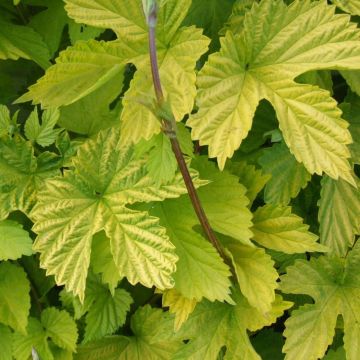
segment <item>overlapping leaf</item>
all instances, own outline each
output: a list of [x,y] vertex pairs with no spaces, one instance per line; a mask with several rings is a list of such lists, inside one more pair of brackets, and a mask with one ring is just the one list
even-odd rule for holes
[[32,255],[32,241],[27,231],[23,230],[22,226],[18,223],[14,221],[6,220],[0,222],[0,260],[15,260],[19,258],[23,255]]
[[177,174],[171,183],[157,188],[150,177],[145,173],[146,158],[134,160],[132,148],[119,148],[119,133],[115,127],[101,132],[94,140],[89,141],[79,148],[78,154],[73,160],[75,171],[66,172],[65,176],[48,181],[32,214],[36,222],[33,230],[39,234],[33,247],[41,253],[41,266],[47,269],[47,274],[54,274],[58,284],[65,284],[67,289],[83,299],[90,258],[92,236],[103,229],[110,240],[111,252],[118,270],[122,276],[126,276],[132,284],[139,282],[148,287],[155,286],[161,289],[172,287],[173,283],[171,275],[175,270],[176,257],[173,246],[165,233],[165,229],[160,226],[157,218],[149,216],[147,212],[131,210],[127,205],[139,202],[161,201],[166,198],[174,198],[186,192],[181,176]]
[[30,298],[29,294],[30,290],[30,284],[23,269],[16,265],[6,262],[0,262],[0,322],[11,327],[18,332],[25,333],[28,321],[28,316],[30,308]]
[[272,305],[275,300],[275,290],[278,286],[277,284],[278,274],[274,267],[274,263],[269,255],[261,248],[252,247],[244,245],[234,240],[226,238],[222,241],[228,251],[227,254],[232,261],[242,294],[245,296],[250,305],[257,309],[259,313],[266,314],[271,311]]
[[339,256],[344,256],[347,252],[349,247],[352,247],[356,235],[360,233],[360,190],[340,179],[337,181],[325,176],[322,181],[321,197],[319,203],[320,241],[322,243],[330,248],[333,252]]
[[265,174],[254,166],[243,161],[241,162],[228,162],[226,169],[239,178],[239,182],[247,188],[246,196],[250,201],[249,207],[260,192],[268,182],[271,177],[269,174]]
[[226,300],[232,302],[229,296],[231,283],[229,278],[230,274],[229,268],[224,263],[214,247],[200,234],[193,230],[193,226],[197,226],[197,219],[189,201],[185,196],[177,200],[168,200],[158,204],[157,203],[150,213],[159,217],[162,225],[166,227],[169,236],[171,241],[176,247],[176,253],[179,257],[176,273],[174,274],[175,288],[180,294],[190,299],[195,299],[199,301],[204,297],[212,301],[217,300],[222,301]]
[[360,323],[359,317],[360,309],[360,279],[358,270],[360,262],[360,247],[357,243],[352,251],[345,258],[322,256],[317,259],[313,258],[309,261],[299,260],[287,270],[287,274],[282,277],[281,288],[284,292],[296,294],[305,294],[311,296],[314,300],[315,304],[307,304],[292,312],[291,317],[285,322],[286,328],[284,334],[287,339],[283,351],[287,354],[286,359],[291,360],[315,360],[322,357],[333,340],[337,318],[341,314],[344,321],[344,345],[347,359],[354,360],[359,359]]
[[123,336],[114,336],[105,338],[97,342],[84,345],[79,347],[78,351],[77,360],[96,360],[103,358],[109,360],[123,359],[140,360],[146,359],[153,360],[165,360],[170,359],[182,342],[174,333],[174,318],[160,309],[154,309],[148,306],[138,309],[131,319],[131,329],[134,335],[129,337]]
[[43,108],[53,107],[57,107],[70,104],[80,99],[99,88],[112,78],[117,75],[122,73],[127,60],[133,53],[131,49],[124,49],[123,44],[117,41],[107,42],[91,40],[87,42],[81,41],[61,52],[54,65],[49,68],[43,77],[38,80],[36,84],[30,86],[29,91],[18,99],[17,102],[31,101],[35,104],[41,103]]
[[[199,225],[189,199],[187,195],[175,200],[168,200],[155,205],[150,212],[159,217],[161,222],[167,229],[170,238],[176,249],[179,259],[176,272],[174,276],[176,290],[189,299],[195,299],[199,301],[204,297],[210,300],[231,301],[229,297],[230,289],[229,270],[213,246],[196,229]],[[226,172],[220,173],[213,164],[203,157],[192,160],[192,166],[199,171],[201,177],[212,181],[208,185],[201,187],[198,192],[204,208],[208,216],[210,223],[214,230],[225,235],[231,236],[241,243],[253,246],[250,240],[252,234],[250,230],[251,224],[251,214],[247,206],[249,202],[245,195],[246,189],[240,184],[237,177]]]
[[0,140],[0,200],[1,204],[0,213],[0,219],[6,218],[9,213],[18,209],[28,215],[35,202],[38,190],[42,188],[44,183],[44,179],[57,175],[58,171],[56,164],[48,166],[45,160],[42,165],[34,155],[34,150],[30,144],[25,142],[19,138],[10,139],[6,138]]
[[[107,0],[93,0],[87,3],[77,0],[67,0],[66,9],[69,15],[77,21],[91,25],[113,29],[121,41],[127,44],[129,48],[137,47],[139,57],[130,59],[137,67],[137,71],[124,98],[124,110],[122,114],[122,129],[126,140],[137,142],[142,138],[150,139],[153,134],[160,132],[160,125],[156,117],[148,107],[141,105],[142,98],[151,99],[155,97],[148,58],[147,27],[143,13],[142,5],[140,0],[133,1],[130,6],[128,1],[122,0],[115,3]],[[175,118],[179,121],[192,110],[196,93],[195,82],[196,78],[194,70],[196,62],[201,55],[206,52],[209,41],[206,37],[202,35],[202,31],[193,27],[183,28],[179,27],[186,14],[191,2],[190,0],[180,2],[173,0],[164,2],[159,11],[157,30],[157,44],[160,72],[165,95],[169,97]]]
[[360,15],[360,4],[359,0],[331,0],[334,4],[344,11],[345,11],[353,15]]
[[55,308],[51,307],[44,310],[41,314],[41,320],[30,317],[27,329],[27,334],[14,333],[13,346],[14,350],[13,354],[16,360],[26,360],[32,355],[32,349],[35,349],[37,354],[43,359],[50,360],[54,359],[54,352],[63,349],[64,353],[71,357],[71,353],[75,351],[76,344],[78,336],[76,323],[66,311],[61,311]]
[[48,146],[54,143],[60,130],[54,128],[59,118],[60,114],[57,109],[50,109],[45,111],[42,116],[42,120],[41,125],[36,107],[35,109],[30,115],[25,124],[24,128],[26,137],[30,140],[39,144],[44,147]]
[[0,59],[9,59],[16,60],[20,58],[30,59],[38,63],[41,67],[46,68],[50,65],[49,61],[50,57],[49,50],[39,34],[30,27],[17,25],[11,23],[0,19]]
[[271,309],[266,316],[262,314],[256,309],[250,306],[246,300],[238,290],[234,290],[234,299],[237,305],[233,306],[217,302],[213,303],[205,301],[199,304],[191,315],[189,319],[180,330],[180,334],[191,339],[187,344],[182,346],[175,355],[174,359],[179,360],[185,359],[192,360],[216,360],[222,347],[226,346],[226,352],[225,359],[238,360],[248,359],[251,360],[260,360],[259,355],[255,351],[251,344],[247,333],[247,329],[254,331],[258,330],[265,326],[274,323],[276,318],[282,315],[284,311],[290,307],[292,303],[284,301],[278,295]]
[[259,162],[266,174],[271,174],[271,178],[267,183],[265,187],[264,199],[266,203],[288,205],[291,199],[296,197],[299,193],[301,189],[305,187],[310,180],[311,176],[302,164],[299,163],[289,151],[285,144],[277,144],[268,149],[265,150],[264,155],[260,157]]
[[[192,111],[196,94],[196,77],[194,69],[197,61],[203,53],[207,50],[209,41],[206,37],[202,35],[202,30],[191,27],[179,29],[170,42],[164,43],[158,42],[159,69],[165,95],[169,101],[176,120],[181,121],[185,115]],[[155,97],[152,81],[151,73],[149,64],[146,66],[139,67],[124,98],[124,109],[121,117],[123,131],[129,140],[136,142],[142,138],[149,139],[155,133],[160,132],[160,123],[152,111],[146,106],[141,105],[140,99],[145,98],[151,100]],[[177,7],[183,8],[185,4],[177,2]]]
[[325,247],[317,242],[318,237],[314,234],[308,231],[309,226],[304,224],[302,218],[296,215],[291,213],[291,207],[278,206],[274,205],[267,205],[258,208],[254,214],[254,226],[252,230],[254,234],[254,240],[258,243],[268,248],[290,254],[295,253],[300,253],[308,251],[316,251],[323,252],[329,250]]
[[12,334],[10,330],[7,326],[0,324],[0,343],[1,349],[0,356],[0,360],[12,360]]
[[192,128],[193,137],[200,140],[201,145],[209,145],[209,157],[217,157],[219,165],[223,169],[227,157],[231,157],[251,128],[253,116],[260,100],[264,98],[271,102],[275,109],[285,141],[296,159],[303,164],[310,173],[320,174],[324,172],[334,178],[341,177],[352,183],[351,168],[347,159],[350,155],[347,145],[352,141],[346,122],[341,119],[341,113],[335,102],[326,91],[314,86],[295,83],[293,79],[299,75],[310,70],[331,68],[342,69],[355,69],[359,68],[360,52],[360,33],[354,24],[349,23],[349,15],[334,15],[334,7],[328,5],[323,1],[295,1],[288,7],[280,0],[266,0],[254,5],[245,17],[243,33],[236,35],[228,32],[222,40],[220,52],[210,56],[208,62],[200,73],[198,78],[199,92],[197,100],[200,110],[187,122]]
[[129,293],[122,289],[116,289],[111,293],[106,285],[102,284],[96,277],[91,277],[88,282],[86,290],[86,299],[83,307],[83,311],[87,312],[85,320],[86,324],[84,338],[84,342],[99,339],[104,336],[113,334],[117,329],[125,323],[127,313],[130,309],[130,305],[132,304],[132,299]]
[[170,289],[165,291],[162,297],[162,307],[169,307],[169,313],[175,314],[174,329],[177,332],[184,323],[185,323],[189,316],[194,310],[197,303],[196,299],[190,299],[184,296],[175,289]]

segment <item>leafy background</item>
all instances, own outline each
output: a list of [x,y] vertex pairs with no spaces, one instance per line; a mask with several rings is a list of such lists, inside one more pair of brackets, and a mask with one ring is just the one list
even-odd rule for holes
[[0,0],[0,218],[0,360],[125,359],[295,359],[360,359],[360,247],[357,242],[360,231],[359,167],[360,161],[360,60],[359,1],[206,0],[160,0],[157,43],[161,80],[178,125],[178,137],[208,218],[229,259],[226,264],[205,237],[197,221],[168,141],[152,108],[154,96],[149,59],[146,24],[141,1],[109,0]]

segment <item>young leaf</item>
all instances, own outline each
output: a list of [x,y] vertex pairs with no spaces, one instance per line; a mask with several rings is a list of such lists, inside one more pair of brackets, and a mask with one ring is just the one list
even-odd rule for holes
[[11,327],[18,332],[25,333],[28,320],[28,316],[30,308],[30,284],[23,269],[16,265],[6,262],[0,262],[0,322]]
[[58,109],[53,109],[45,110],[42,116],[42,122],[40,125],[39,118],[37,109],[36,107],[27,120],[24,127],[26,137],[30,140],[37,143],[43,147],[49,146],[54,143],[58,134],[61,129],[53,129],[59,119],[60,113]]
[[28,360],[31,355],[36,354],[42,359],[47,359],[52,360],[53,356],[48,344],[45,330],[39,320],[35,319],[37,318],[30,317],[29,322],[27,328],[27,334],[14,333],[13,338],[13,355],[16,360]]
[[184,296],[175,289],[169,289],[164,292],[162,298],[162,307],[169,307],[169,311],[171,314],[175,314],[174,330],[178,331],[183,324],[185,323],[189,316],[194,310],[197,303],[196,299],[190,299]]
[[12,346],[13,336],[10,330],[7,326],[0,324],[0,346],[1,350],[0,355],[0,360],[12,360]]
[[123,359],[140,360],[146,359],[153,360],[163,360],[170,359],[182,342],[174,333],[173,329],[174,325],[174,318],[168,313],[164,312],[160,309],[153,309],[149,305],[138,309],[131,319],[131,329],[134,335],[130,337],[122,336],[114,336],[103,339],[97,342],[81,345],[78,350],[77,360],[96,360],[103,358],[109,360]]
[[[187,28],[180,28],[171,40],[165,43],[159,42],[158,46],[159,70],[165,96],[171,105],[171,109],[177,121],[181,121],[185,115],[192,111],[196,94],[196,75],[194,69],[197,61],[203,53],[207,51],[209,42],[207,38],[202,35],[202,30],[192,27]],[[149,72],[149,65],[145,66],[143,65],[137,66],[138,70],[131,82],[130,87],[124,97],[124,108],[121,116],[122,124],[122,132],[128,141],[137,142],[143,138],[147,140],[151,138],[154,134],[159,133],[161,128],[159,120],[148,107],[141,105],[137,99],[144,97],[151,100],[155,97],[152,78]],[[180,7],[183,14],[185,5],[183,0],[182,2],[176,2],[177,12]],[[159,33],[160,39],[163,34]]]
[[9,22],[4,21],[0,19],[0,41],[1,45],[0,50],[0,59],[9,59],[16,60],[20,58],[29,59],[33,60],[43,68],[45,69],[51,65],[49,61],[50,57],[49,50],[39,34],[29,27],[16,25]]
[[326,91],[314,86],[299,84],[292,79],[305,72],[318,69],[359,69],[360,47],[360,33],[353,24],[349,24],[349,16],[335,14],[334,7],[327,5],[325,1],[317,2],[297,0],[288,7],[280,0],[266,0],[254,5],[245,17],[243,32],[236,36],[229,31],[222,40],[220,52],[210,56],[208,62],[199,74],[198,82],[199,88],[197,102],[200,109],[198,113],[190,117],[188,124],[192,129],[193,139],[199,139],[202,145],[209,145],[209,157],[217,157],[220,168],[224,167],[226,158],[231,157],[251,128],[253,116],[260,100],[264,98],[271,102],[276,111],[282,133],[286,142],[297,161],[302,162],[309,172],[320,174],[324,172],[335,179],[341,177],[352,183],[351,168],[347,160],[350,156],[347,146],[352,140],[345,121],[341,120],[341,113],[336,104]]
[[22,226],[18,223],[14,221],[6,220],[0,222],[0,260],[15,260],[19,258],[24,255],[28,256],[32,255],[32,241],[27,231],[23,230]]
[[234,293],[235,306],[224,304],[217,302],[212,303],[205,301],[197,305],[195,311],[191,314],[189,319],[180,330],[179,335],[191,339],[187,344],[182,346],[176,354],[173,360],[180,360],[184,359],[193,360],[216,360],[221,347],[226,346],[226,357],[230,359],[239,360],[245,359],[254,360],[261,360],[255,351],[251,344],[246,330],[256,331],[275,322],[276,318],[282,315],[285,310],[291,307],[292,303],[284,301],[278,296],[273,304],[270,312],[265,316],[256,309],[250,306],[246,300],[237,289]]
[[122,289],[115,289],[112,295],[106,286],[97,281],[90,281],[87,289],[86,296],[91,304],[86,315],[86,325],[85,329],[84,342],[99,339],[104,336],[112,334],[121,326],[125,323],[126,317],[132,303],[132,299],[128,292]]
[[111,252],[120,274],[127,277],[130,283],[134,284],[139,282],[148,287],[155,286],[161,289],[172,287],[173,283],[171,275],[175,270],[175,264],[177,257],[174,252],[174,248],[165,233],[165,229],[160,226],[157,218],[149,216],[147,212],[131,210],[126,206],[138,202],[160,201],[166,198],[174,198],[186,192],[181,175],[177,174],[171,183],[158,188],[154,185],[152,180],[146,173],[146,158],[135,160],[132,148],[121,148],[118,129],[113,128],[100,132],[96,138],[89,141],[79,148],[77,156],[73,158],[74,171],[67,171],[64,176],[48,181],[44,190],[39,196],[39,200],[32,214],[35,221],[34,230],[38,235],[34,245],[35,250],[40,252],[41,266],[47,269],[48,274],[53,274],[58,284],[65,284],[68,291],[72,291],[83,300],[87,273],[89,266],[92,236],[103,229],[110,240]]
[[292,312],[291,317],[285,322],[286,328],[284,334],[287,339],[283,350],[287,355],[288,360],[315,360],[323,356],[327,348],[332,342],[337,318],[341,314],[344,321],[344,345],[347,359],[354,360],[359,358],[360,321],[359,317],[360,301],[360,278],[358,270],[360,263],[360,248],[357,244],[345,259],[336,257],[330,257],[320,256],[317,260],[313,258],[309,261],[299,260],[292,266],[287,269],[287,274],[282,277],[281,288],[283,292],[295,294],[305,294],[311,296],[314,300],[314,304],[308,304]]
[[328,177],[323,177],[321,184],[322,184],[321,197],[319,203],[319,214],[318,214],[320,225],[320,242],[325,245],[338,256],[342,256],[346,255],[348,248],[353,246],[356,234],[360,234],[360,193],[359,188],[356,188],[341,179],[336,181]]
[[[14,352],[13,354],[16,360],[28,360],[34,349],[40,358],[40,359],[49,360],[54,359],[52,342],[62,349],[71,352],[75,351],[76,342],[78,337],[76,324],[75,322],[66,311],[61,311],[53,307],[51,307],[44,310],[41,315],[41,321],[35,318],[30,317],[26,335],[18,333],[14,333],[14,339],[13,344]],[[68,352],[64,351],[62,352],[66,354]]]
[[312,177],[302,164],[298,162],[290,152],[286,145],[282,143],[273,145],[270,149],[265,149],[264,154],[260,157],[258,161],[266,174],[271,174],[271,178],[268,182],[265,187],[264,199],[266,203],[285,205],[288,205],[291,199],[296,197],[299,193],[301,189],[305,187]]
[[161,133],[155,137],[154,142],[154,146],[149,153],[149,157],[147,165],[149,176],[153,178],[156,185],[159,186],[168,182],[172,180],[175,175],[177,168],[177,164],[171,145],[169,138],[165,134]]
[[41,314],[41,322],[46,331],[46,336],[52,340],[56,345],[64,349],[74,352],[76,348],[76,344],[78,335],[76,323],[66,311],[61,311],[53,307],[51,307],[44,310]]
[[272,205],[266,205],[257,209],[254,215],[254,226],[252,230],[254,234],[254,240],[261,245],[274,250],[281,251],[288,254],[305,252],[310,251],[316,251],[321,252],[328,251],[328,248],[322,245],[317,242],[318,237],[314,234],[308,231],[309,226],[304,224],[303,223],[303,219],[294,214],[291,213],[291,207],[287,207]]

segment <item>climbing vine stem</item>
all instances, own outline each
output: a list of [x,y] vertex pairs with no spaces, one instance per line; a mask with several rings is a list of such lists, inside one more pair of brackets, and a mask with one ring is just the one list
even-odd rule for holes
[[161,83],[157,56],[156,39],[156,32],[157,14],[158,8],[156,2],[153,1],[146,15],[149,29],[149,43],[151,70],[156,97],[158,110],[161,115],[161,120],[163,132],[168,136],[171,142],[172,149],[175,155],[177,162],[185,183],[192,205],[203,229],[208,239],[216,249],[225,262],[229,263],[224,252],[209,222],[194,185],[178,141],[176,127],[176,120],[170,108],[166,102],[165,99]]

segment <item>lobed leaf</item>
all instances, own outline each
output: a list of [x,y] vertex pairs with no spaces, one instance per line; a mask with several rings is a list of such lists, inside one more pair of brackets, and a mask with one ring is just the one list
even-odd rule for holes
[[220,168],[224,167],[226,158],[231,157],[251,128],[253,116],[260,100],[267,99],[274,106],[285,141],[294,157],[304,165],[309,172],[320,174],[324,172],[335,179],[341,177],[352,183],[351,168],[347,160],[350,156],[347,146],[352,140],[345,121],[341,120],[341,112],[327,92],[314,86],[295,83],[293,79],[305,72],[318,69],[357,69],[360,53],[360,34],[353,24],[349,23],[349,16],[334,14],[334,7],[328,6],[325,2],[295,1],[288,7],[280,0],[264,0],[259,4],[255,3],[245,17],[243,30],[238,36],[228,32],[221,41],[221,51],[210,56],[209,60],[199,74],[198,82],[199,90],[197,101],[200,112],[190,117],[188,124],[192,129],[193,139],[199,139],[202,145],[209,145],[209,157],[217,157]]

